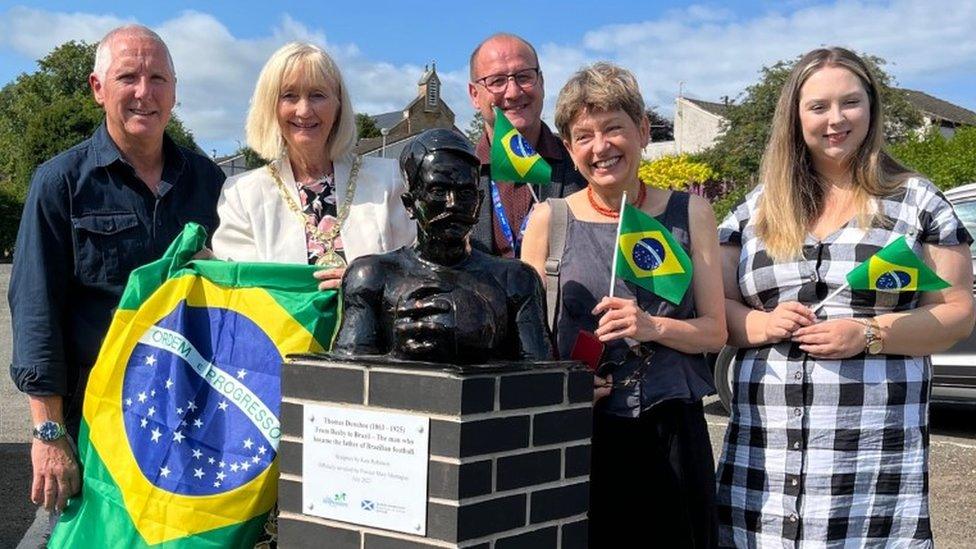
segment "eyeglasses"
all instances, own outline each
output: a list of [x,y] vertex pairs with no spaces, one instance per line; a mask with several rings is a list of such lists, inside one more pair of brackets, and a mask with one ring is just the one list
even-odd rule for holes
[[530,89],[538,83],[540,73],[538,67],[534,67],[520,70],[514,73],[490,75],[474,81],[485,87],[489,92],[497,94],[505,92],[507,88],[509,79],[513,80],[518,87],[523,90]]

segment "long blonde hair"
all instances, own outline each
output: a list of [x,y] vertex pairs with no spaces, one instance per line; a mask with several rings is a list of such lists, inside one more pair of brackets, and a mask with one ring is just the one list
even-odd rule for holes
[[277,105],[285,78],[297,70],[309,84],[331,86],[339,95],[340,109],[326,145],[330,161],[343,160],[349,155],[355,145],[356,131],[353,107],[339,68],[328,54],[320,48],[311,44],[294,42],[285,45],[272,54],[259,75],[251,101],[246,123],[246,139],[249,146],[262,158],[271,161],[281,158],[286,152],[286,144],[282,135],[277,117]]
[[884,152],[884,131],[881,99],[876,80],[862,59],[850,50],[835,47],[811,50],[797,62],[781,92],[775,112],[770,139],[764,153],[760,170],[763,187],[756,216],[757,235],[764,241],[768,254],[776,261],[790,260],[799,256],[810,224],[823,213],[826,188],[822,177],[814,170],[812,158],[803,138],[799,115],[800,90],[808,78],[819,69],[829,66],[843,67],[858,77],[868,97],[870,108],[870,118],[868,132],[849,163],[854,192],[853,198],[858,214],[858,223],[865,228],[875,220],[871,205],[872,198],[894,194],[912,173]]

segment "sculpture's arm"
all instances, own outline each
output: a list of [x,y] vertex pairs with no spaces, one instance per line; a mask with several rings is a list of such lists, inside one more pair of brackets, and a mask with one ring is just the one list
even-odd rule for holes
[[341,292],[342,320],[332,348],[332,353],[348,356],[385,354],[390,349],[384,349],[380,326],[379,313],[382,307],[383,291],[383,277],[372,255],[355,260],[347,269],[342,281]]
[[515,274],[513,286],[518,289],[514,297],[518,300],[515,318],[515,330],[517,334],[519,347],[519,358],[523,360],[553,360],[553,352],[549,330],[547,323],[545,305],[545,296],[541,281],[533,268],[525,264],[521,264]]

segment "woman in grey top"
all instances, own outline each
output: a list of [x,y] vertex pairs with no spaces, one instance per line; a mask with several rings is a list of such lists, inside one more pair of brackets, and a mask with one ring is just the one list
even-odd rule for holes
[[[715,221],[710,207],[703,199],[680,192],[646,187],[636,174],[650,132],[637,82],[629,71],[601,62],[576,73],[561,90],[556,109],[556,124],[578,170],[588,180],[588,188],[567,197],[568,221],[559,278],[560,298],[555,325],[560,356],[568,356],[580,330],[592,331],[606,346],[602,361],[613,365],[606,378],[596,377],[589,527],[591,548],[625,537],[628,546],[707,547],[715,545],[716,525],[712,455],[700,399],[715,390],[701,353],[719,349],[727,339]],[[690,288],[677,306],[637,286],[617,280],[613,297],[608,297],[620,204],[625,191],[629,202],[667,227],[693,260],[693,276]],[[544,276],[552,211],[558,205],[541,204],[530,218],[523,246],[523,259]]]

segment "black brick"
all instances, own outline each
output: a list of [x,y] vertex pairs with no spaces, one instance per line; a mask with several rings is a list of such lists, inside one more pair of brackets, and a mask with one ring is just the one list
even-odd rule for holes
[[497,458],[496,490],[501,491],[559,480],[561,476],[561,452],[557,449]]
[[541,445],[575,441],[590,438],[592,430],[592,410],[588,408],[581,408],[538,414],[534,417],[533,436],[533,445]]
[[462,541],[489,535],[520,527],[525,525],[526,505],[526,494],[517,494],[462,506],[458,510],[458,541]]
[[564,380],[565,376],[563,372],[550,373],[511,375],[500,378],[499,400],[501,410],[520,408],[537,407],[558,404],[564,402]]
[[592,402],[593,392],[593,375],[585,368],[580,370],[572,370],[567,373],[567,394],[568,402],[572,403],[587,402]]
[[278,542],[281,547],[318,549],[324,546],[322,540],[328,540],[328,548],[333,549],[359,549],[361,545],[360,533],[356,531],[336,528],[312,522],[308,522],[279,517],[278,524],[279,538]]
[[369,403],[372,405],[398,409],[454,415],[465,413],[478,413],[492,411],[494,406],[494,378],[461,379],[454,377],[435,376],[412,373],[371,372],[369,384]]
[[590,461],[591,449],[590,445],[582,445],[578,446],[573,446],[565,448],[565,478],[571,478],[590,474]]
[[427,524],[426,537],[451,542],[456,542],[458,534],[458,507],[433,503],[428,503],[427,508]]
[[428,495],[431,497],[456,500],[486,494],[492,492],[492,465],[490,460],[476,462],[459,465],[435,461],[429,462],[428,489]]
[[576,484],[538,491],[531,494],[531,506],[530,520],[533,524],[572,516],[584,513],[588,510],[589,491],[589,482],[583,482]]
[[297,513],[303,513],[302,504],[302,483],[295,481],[279,479],[278,484],[278,503],[280,510]]
[[280,420],[282,428],[282,433],[293,436],[303,437],[303,406],[300,404],[295,404],[282,401],[280,415]]
[[445,421],[430,419],[430,427],[429,454],[438,456],[458,458],[460,445],[461,433],[460,423],[456,422]]
[[355,369],[321,366],[315,366],[299,363],[287,363],[282,366],[282,396],[306,399],[317,401],[363,404],[364,386],[364,371]]
[[280,469],[281,472],[301,476],[302,472],[303,449],[301,443],[293,442],[282,440],[279,444],[278,452]]
[[515,536],[500,539],[495,542],[495,549],[540,549],[557,548],[557,528],[554,526],[548,528],[532,531]]
[[565,524],[562,526],[561,549],[586,549],[588,545],[588,521],[584,519],[581,521]]
[[441,545],[435,545],[418,541],[405,540],[401,538],[392,538],[369,533],[364,533],[364,549],[422,549],[442,547]]
[[529,443],[530,420],[528,416],[515,416],[509,417],[462,422],[460,426],[460,457],[466,457],[496,452],[526,448]]

